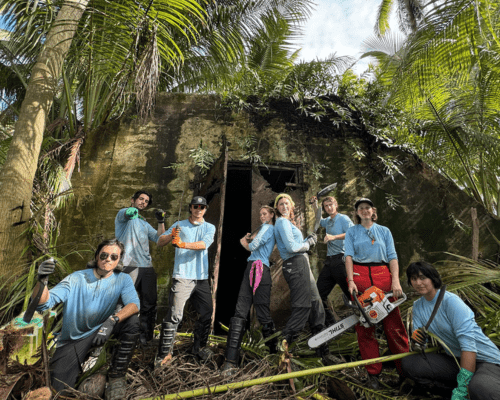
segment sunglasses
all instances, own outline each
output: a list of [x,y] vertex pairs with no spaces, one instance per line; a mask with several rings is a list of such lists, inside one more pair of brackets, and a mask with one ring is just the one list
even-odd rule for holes
[[204,205],[193,205],[193,208],[196,209],[202,209],[202,210],[206,208],[206,206]]
[[367,230],[366,232],[368,236],[371,240],[372,242],[372,246],[376,240],[375,237],[372,232]]
[[110,256],[112,261],[116,261],[121,257],[117,254],[111,254],[104,252],[103,252],[99,254],[99,259],[101,260],[105,260]]

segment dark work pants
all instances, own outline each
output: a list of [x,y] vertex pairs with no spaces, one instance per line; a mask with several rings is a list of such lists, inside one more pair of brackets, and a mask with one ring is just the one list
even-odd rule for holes
[[291,340],[297,336],[304,327],[308,319],[311,309],[311,297],[310,270],[307,256],[300,254],[284,261],[282,269],[284,277],[290,289],[291,313],[286,325],[282,332],[283,336],[287,337]]
[[[89,351],[93,347],[92,342],[98,331],[89,336],[84,338],[67,344],[62,347],[57,348],[53,356],[50,361],[51,383],[54,389],[58,392],[64,389],[67,385],[74,389],[79,373],[81,373],[81,364],[84,362]],[[139,319],[137,315],[133,315],[126,320],[115,325],[112,335],[120,339],[123,334],[135,334],[139,333]]]
[[[453,390],[457,385],[457,375],[460,369],[455,361],[452,357],[445,354],[440,354],[428,353],[424,356],[420,354],[406,357],[401,360],[403,372],[407,376],[412,379],[418,384],[431,388],[436,387]],[[484,362],[476,362],[476,370],[469,384],[468,389],[471,400],[500,400],[500,365]]]
[[249,276],[253,261],[249,261],[245,270],[239,293],[234,316],[246,320],[250,309],[253,303],[256,312],[258,321],[262,325],[268,324],[272,322],[272,319],[270,313],[270,303],[272,283],[270,269],[265,265],[263,265],[263,274],[259,285],[254,294],[253,293],[253,289],[250,285],[250,280]]
[[154,325],[156,321],[157,305],[157,275],[153,267],[149,267],[145,268],[141,267],[125,267],[123,272],[127,273],[131,276],[140,299],[140,319],[141,333],[145,334],[148,341],[152,339],[153,335]]
[[339,254],[332,256],[328,256],[324,263],[323,267],[317,281],[317,288],[322,301],[326,316],[326,325],[331,325],[335,322],[335,318],[328,304],[328,296],[337,284],[338,284],[348,300],[350,296],[347,283],[347,277],[345,268],[345,264],[343,260],[343,254]]

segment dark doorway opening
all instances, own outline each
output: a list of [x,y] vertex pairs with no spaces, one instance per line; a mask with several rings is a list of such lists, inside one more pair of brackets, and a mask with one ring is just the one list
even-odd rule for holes
[[[269,183],[268,188],[277,193],[294,189],[286,183],[298,184],[297,169],[293,168],[280,169],[275,167],[271,168],[259,167],[258,172],[247,165],[233,165],[228,165],[227,184],[224,213],[221,253],[214,330],[215,334],[225,334],[219,323],[229,326],[230,320],[234,315],[239,290],[250,253],[241,246],[240,239],[247,233],[260,226],[260,222],[254,213],[261,205],[256,206],[255,202],[267,204],[273,206],[272,201],[259,201],[259,194],[252,186],[252,174],[259,174]],[[252,208],[254,212],[252,217]]]

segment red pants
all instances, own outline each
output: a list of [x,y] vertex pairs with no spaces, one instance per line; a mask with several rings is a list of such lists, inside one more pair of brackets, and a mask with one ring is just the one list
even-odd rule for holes
[[[373,285],[386,292],[391,291],[392,279],[389,269],[386,265],[376,266],[371,267],[358,265],[354,263],[353,268],[354,273],[360,274],[352,276],[359,292],[362,292]],[[389,348],[392,354],[397,354],[409,352],[408,336],[399,311],[399,306],[382,320],[383,327]],[[358,323],[355,327],[361,356],[364,360],[369,359],[380,357],[379,347],[375,334],[375,326],[366,328]],[[382,363],[376,363],[365,367],[370,375],[377,375],[381,373],[382,369]],[[400,360],[395,361],[398,372],[402,374],[401,364]],[[391,302],[395,300],[391,298]]]

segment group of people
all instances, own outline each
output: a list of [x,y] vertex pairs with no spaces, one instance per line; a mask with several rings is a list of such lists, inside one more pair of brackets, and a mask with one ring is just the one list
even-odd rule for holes
[[[206,199],[200,196],[193,197],[189,205],[189,218],[175,223],[166,231],[163,210],[155,211],[158,226],[156,230],[139,214],[152,204],[152,194],[138,190],[131,199],[131,206],[118,211],[115,221],[115,239],[102,242],[97,248],[94,259],[85,270],[74,272],[50,290],[45,287],[37,309],[41,311],[63,302],[63,325],[51,363],[51,384],[56,391],[75,386],[82,363],[92,347],[104,345],[112,334],[120,340],[114,349],[108,373],[107,399],[116,400],[125,396],[126,381],[125,374],[137,343],[147,344],[153,337],[157,303],[156,274],[152,266],[148,241],[153,241],[160,247],[172,244],[175,248],[175,259],[167,313],[161,324],[159,344],[154,366],[159,369],[172,358],[174,341],[188,298],[199,315],[194,328],[192,354],[202,361],[213,355],[208,342],[213,308],[209,277],[208,248],[214,242],[215,226],[203,220],[208,207]],[[304,238],[295,221],[293,198],[284,192],[277,196],[273,207],[265,205],[259,210],[261,225],[258,231],[240,238],[240,243],[250,254],[238,297],[234,316],[230,323],[222,373],[228,377],[238,369],[240,347],[246,327],[249,310],[253,304],[264,337],[271,353],[276,352],[279,344],[287,350],[308,322],[312,335],[337,321],[328,305],[328,296],[337,283],[349,299],[372,286],[393,293],[393,301],[402,295],[398,261],[393,238],[389,228],[377,224],[377,211],[371,199],[361,198],[354,205],[355,225],[347,215],[339,213],[336,199],[330,196],[323,199],[321,207],[329,215],[319,223],[326,231],[327,257],[316,283],[312,274],[307,253],[318,241],[315,232]],[[432,354],[413,355],[396,362],[397,371],[419,383],[452,387],[454,400],[466,399],[468,391],[472,399],[500,399],[500,352],[475,323],[473,312],[455,295],[447,292],[432,324],[425,326],[442,283],[432,264],[412,263],[407,270],[408,283],[423,296],[414,305],[412,343],[420,349],[425,347],[430,331],[441,337],[460,361],[460,369],[448,355]],[[269,259],[275,244],[283,261],[282,272],[290,290],[291,313],[278,341],[270,310],[272,284]],[[410,346],[407,333],[397,307],[381,322],[392,354],[410,352]],[[355,327],[362,359],[370,359],[380,356],[374,327],[366,328],[359,324]],[[382,363],[366,366],[371,388],[378,389]],[[338,363],[339,359],[329,353],[328,345],[324,344],[316,350],[325,365]],[[46,260],[38,268],[39,280],[53,272],[56,266],[52,260]],[[318,200],[313,197],[310,202],[317,210]]]

